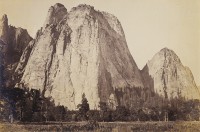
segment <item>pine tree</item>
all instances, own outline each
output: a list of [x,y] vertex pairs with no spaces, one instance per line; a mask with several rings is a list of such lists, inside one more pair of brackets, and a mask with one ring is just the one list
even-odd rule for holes
[[79,114],[81,118],[83,118],[87,120],[88,118],[86,113],[90,110],[87,98],[85,97],[85,93],[83,93],[82,96],[82,103],[77,106],[79,110]]

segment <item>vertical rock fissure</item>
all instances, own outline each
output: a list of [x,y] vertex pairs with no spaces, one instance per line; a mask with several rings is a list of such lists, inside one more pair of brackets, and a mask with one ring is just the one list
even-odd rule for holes
[[167,61],[166,59],[167,55],[166,54],[166,50],[164,53],[164,60],[163,69],[162,78],[164,87],[163,85],[164,96],[166,100],[168,97],[167,92],[167,88],[165,76],[165,69]]
[[71,43],[71,32],[72,32],[70,28],[67,29],[68,31],[69,32],[65,31],[63,32],[64,36],[64,40],[63,49],[63,56],[65,54],[65,50],[66,50],[68,44]]
[[[26,66],[28,62],[29,57],[30,58],[32,50],[35,44],[35,40],[31,40],[33,41],[29,43],[29,44],[25,49],[24,53],[22,54],[22,56],[24,60],[22,64],[22,62],[20,62],[17,64],[21,66],[17,66],[17,67],[14,74],[13,73],[13,78],[14,80],[12,81],[16,82],[20,82],[21,79],[24,74],[24,71]],[[23,54],[24,54],[25,54],[24,56]]]
[[[50,73],[48,72],[52,71],[50,69],[52,65],[53,59],[54,54],[55,56],[56,50],[56,46],[58,39],[60,35],[60,32],[56,30],[56,28],[57,27],[53,26],[52,31],[53,31],[53,35],[52,40],[50,43],[51,47],[52,45],[53,50],[52,50],[50,59],[49,64],[47,60],[45,67],[45,74],[44,87],[42,92],[42,96],[44,96],[47,89],[47,85],[49,84],[47,84],[49,80],[49,77]],[[50,91],[51,93],[51,89],[49,89]]]
[[71,78],[72,78],[71,75],[72,71],[71,70],[72,56],[72,52],[68,52],[70,53],[69,58],[69,72],[68,70],[69,74],[69,80],[73,89],[73,92],[71,96],[73,98],[74,108],[76,108],[75,97],[76,92],[74,86],[74,85]]

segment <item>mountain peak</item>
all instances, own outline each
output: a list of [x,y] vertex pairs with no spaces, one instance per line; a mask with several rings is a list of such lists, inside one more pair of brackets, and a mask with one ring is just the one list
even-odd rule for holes
[[1,17],[0,22],[0,24],[1,28],[5,26],[8,26],[8,19],[6,14],[5,14]]
[[65,8],[63,4],[59,3],[57,3],[53,6],[56,10],[56,8],[63,8],[64,7]]
[[181,63],[180,59],[174,51],[166,47],[162,49],[156,54],[155,55],[153,58],[162,57],[166,60],[172,60],[178,63]]
[[164,48],[159,51],[170,51],[172,50],[166,47],[164,47]]
[[[163,48],[157,53],[154,56],[147,64],[142,70],[144,79],[145,80],[149,81],[150,80],[146,77],[151,76],[153,80],[153,84],[150,86],[153,86],[155,91],[157,91],[159,95],[161,95],[166,98],[170,98],[179,97],[180,95],[180,90],[181,92],[181,96],[186,98],[189,99],[199,99],[200,97],[199,91],[194,81],[193,76],[189,68],[188,68],[182,64],[179,58],[173,50],[167,48]],[[145,73],[145,72],[149,74],[145,74]]]
[[8,19],[6,14],[4,14],[1,19],[1,21],[9,22],[8,21]]
[[86,4],[80,4],[76,7],[79,8],[81,8],[94,9],[94,7]]
[[78,10],[90,10],[88,11],[93,10],[94,10],[94,7],[86,4],[80,4],[77,6],[72,8],[71,10],[72,12]]
[[161,48],[160,52],[164,52],[165,53],[170,52],[175,54],[176,53],[172,50],[166,47],[162,49]]
[[0,38],[3,42],[7,43],[8,37],[7,33],[8,31],[8,19],[6,14],[4,14],[0,20]]
[[64,11],[66,12],[67,10],[63,4],[57,3],[53,6],[51,6],[49,10],[51,10],[51,8],[53,8],[53,12],[56,13],[58,13]]
[[44,24],[44,28],[46,28],[48,25],[55,24],[55,25],[59,23],[67,13],[67,10],[64,5],[60,4],[61,3],[56,3],[55,5],[50,7],[48,11],[48,15],[47,16]]

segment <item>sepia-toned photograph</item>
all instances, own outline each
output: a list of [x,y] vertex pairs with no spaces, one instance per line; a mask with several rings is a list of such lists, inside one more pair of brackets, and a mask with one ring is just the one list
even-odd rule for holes
[[200,0],[0,0],[0,132],[94,132],[200,132]]

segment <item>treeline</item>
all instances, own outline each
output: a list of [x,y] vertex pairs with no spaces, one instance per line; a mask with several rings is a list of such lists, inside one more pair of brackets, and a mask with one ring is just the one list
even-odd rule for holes
[[49,98],[46,98],[42,96],[40,91],[39,90],[31,89],[32,90],[25,89],[23,90],[19,88],[7,88],[2,90],[1,107],[1,116],[2,120],[8,120],[9,115],[13,115],[14,119],[17,120],[25,122],[29,122],[31,121],[35,122],[44,121],[57,121],[64,120],[64,116],[66,113],[67,109],[63,106],[55,106],[53,101]]
[[77,111],[72,111],[68,110],[68,108],[61,105],[56,106],[51,98],[47,98],[41,95],[41,93],[39,90],[31,89],[32,90],[25,89],[23,90],[18,88],[14,88],[8,89],[2,89],[1,93],[3,93],[0,100],[0,120],[8,120],[9,115],[13,115],[14,119],[23,122],[36,122],[59,121],[88,121],[88,120],[105,122],[120,121],[170,121],[181,120],[188,121],[199,120],[200,114],[200,102],[197,100],[190,100],[188,101],[183,98],[177,98],[169,100],[164,100],[163,103],[153,107],[141,107],[136,106],[130,109],[124,106],[117,106],[115,110],[111,109],[108,106],[106,102],[99,102],[99,110],[90,110],[89,104],[86,96],[83,93],[81,103],[77,107]]

